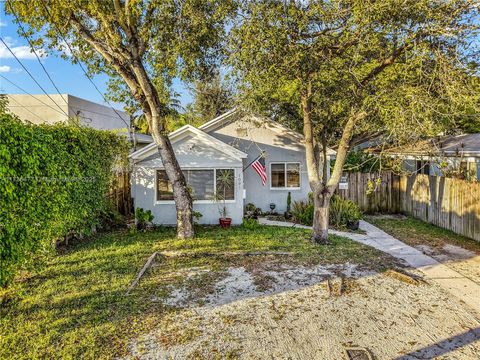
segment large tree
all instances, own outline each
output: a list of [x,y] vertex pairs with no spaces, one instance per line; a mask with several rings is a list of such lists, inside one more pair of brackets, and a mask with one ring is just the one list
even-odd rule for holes
[[191,0],[42,0],[17,1],[8,0],[5,4],[6,12],[15,13],[19,20],[29,26],[29,34],[34,37],[35,44],[56,53],[61,50],[66,58],[86,63],[90,74],[104,72],[111,76],[110,87],[120,100],[132,100],[140,106],[156,144],[168,177],[172,184],[177,213],[177,237],[182,238],[192,237],[194,233],[192,214],[192,199],[168,137],[167,120],[170,86],[173,78],[178,77],[187,80],[203,77],[218,60],[217,53],[225,27],[223,23],[233,8],[231,1]]
[[[276,115],[292,127],[304,131],[307,169],[315,206],[313,232],[313,241],[325,243],[328,237],[328,212],[330,199],[339,183],[349,149],[358,140],[380,135],[390,142],[415,141],[423,136],[437,134],[445,130],[467,111],[478,118],[478,96],[469,85],[476,70],[472,63],[474,56],[471,45],[478,29],[478,2],[473,0],[450,0],[444,1],[410,0],[359,1],[353,0],[305,1],[253,0],[245,3],[232,30],[229,64],[235,71],[240,84],[241,97],[245,106]],[[335,146],[337,153],[331,177],[326,176],[327,145]]]

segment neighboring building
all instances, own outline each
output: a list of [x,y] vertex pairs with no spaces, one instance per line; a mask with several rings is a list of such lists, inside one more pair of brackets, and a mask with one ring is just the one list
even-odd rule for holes
[[[8,107],[10,112],[18,116],[21,120],[28,121],[35,124],[51,124],[61,122],[76,122],[81,125],[87,126],[103,130],[115,130],[126,136],[130,142],[133,136],[130,132],[130,118],[128,114],[122,111],[107,106],[83,99],[67,94],[31,95],[23,94],[8,94]],[[149,135],[141,134],[135,134],[135,145],[137,150],[140,149],[153,142],[153,138]]]
[[403,169],[412,173],[419,173],[431,175],[442,176],[449,172],[462,175],[470,179],[473,178],[480,180],[480,133],[474,134],[465,134],[454,136],[446,136],[428,140],[412,146],[403,147],[390,150],[386,153],[403,159],[402,165]]
[[35,124],[47,123],[51,124],[61,122],[76,121],[80,124],[99,129],[112,130],[116,129],[128,133],[130,121],[130,117],[125,112],[118,110],[114,110],[110,107],[67,94],[34,95],[20,94],[7,94],[9,102],[8,107],[10,111],[21,119],[26,120]]
[[[287,199],[289,191],[293,201],[306,199],[310,190],[307,173],[303,136],[268,119],[245,115],[238,111],[233,110],[197,128],[187,125],[169,134],[178,161],[194,194],[194,210],[202,213],[201,224],[217,224],[220,216],[219,211],[222,204],[215,200],[217,190],[223,186],[219,178],[221,173],[227,172],[233,175],[233,186],[227,186],[226,207],[233,224],[241,224],[246,203],[253,203],[264,211],[270,211],[270,204],[274,204],[277,212],[285,212]],[[132,162],[132,195],[135,207],[153,211],[154,223],[172,225],[176,223],[176,214],[171,185],[168,181],[156,145],[152,144],[130,155]],[[258,174],[250,164],[264,152],[267,178],[264,187]],[[329,152],[329,156],[334,154],[333,150]]]

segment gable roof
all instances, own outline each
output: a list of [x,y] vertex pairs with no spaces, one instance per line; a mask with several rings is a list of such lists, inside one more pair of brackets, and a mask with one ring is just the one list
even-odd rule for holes
[[240,112],[238,109],[234,108],[225,113],[199,126],[199,129],[208,133],[209,132],[221,126],[227,125],[229,123],[234,119],[234,115],[238,115]]
[[[239,119],[238,115],[242,114],[241,110],[235,108],[215,118],[200,126],[199,129],[200,129],[208,133],[212,131],[217,130],[228,125],[233,122]],[[296,141],[304,143],[304,136],[300,133],[289,128],[267,117],[254,115],[251,117],[268,123],[270,129],[279,133],[283,135],[287,134]],[[330,148],[327,148],[327,154],[330,156],[335,156],[337,152]]]
[[[190,125],[184,125],[184,126],[170,133],[169,136],[172,145],[190,135],[193,135],[198,137],[206,144],[232,157],[240,160],[247,157],[247,154],[219,140],[197,128]],[[132,160],[139,161],[153,154],[158,151],[156,143],[154,142],[129,155]]]

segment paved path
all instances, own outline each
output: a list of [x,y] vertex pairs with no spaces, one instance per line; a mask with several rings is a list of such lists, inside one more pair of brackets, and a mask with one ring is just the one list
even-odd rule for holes
[[[416,249],[402,242],[369,223],[365,221],[360,221],[360,229],[365,231],[367,234],[360,234],[330,230],[330,233],[349,238],[353,240],[380,250],[402,260],[411,267],[419,270],[425,274],[425,279],[433,281],[480,313],[480,285],[467,278],[454,270]],[[259,218],[259,224],[278,226],[304,228],[310,229],[311,227],[287,222],[271,221],[264,218]]]

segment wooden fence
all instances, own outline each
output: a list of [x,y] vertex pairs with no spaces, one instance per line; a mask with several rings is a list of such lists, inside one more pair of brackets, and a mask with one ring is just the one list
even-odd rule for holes
[[133,208],[133,204],[131,196],[130,187],[130,172],[125,171],[115,173],[112,184],[111,188],[107,196],[111,201],[114,207],[119,213],[123,215],[127,215],[131,213]]
[[390,172],[372,174],[352,173],[348,174],[348,190],[337,190],[338,194],[344,198],[349,199],[357,203],[365,213],[405,213],[419,219],[453,231],[457,233],[480,241],[480,183],[472,183],[461,180],[420,174],[411,176],[401,175],[396,175]]

